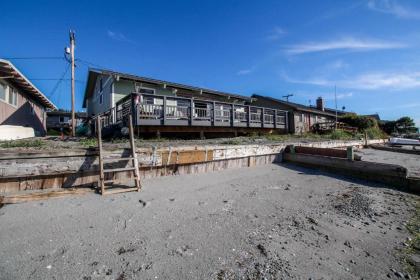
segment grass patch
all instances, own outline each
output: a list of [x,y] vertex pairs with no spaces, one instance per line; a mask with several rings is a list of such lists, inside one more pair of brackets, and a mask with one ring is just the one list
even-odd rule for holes
[[326,138],[336,140],[348,140],[355,139],[356,135],[353,134],[349,132],[343,130],[337,129],[326,135],[325,134]]
[[98,145],[97,140],[96,138],[85,138],[80,140],[80,144],[84,147],[88,148],[91,147],[96,147]]
[[420,271],[417,271],[414,265],[411,260],[411,256],[415,254],[420,255],[420,198],[416,197],[415,200],[415,214],[409,221],[406,227],[412,236],[411,241],[407,242],[409,246],[403,250],[402,254],[402,258],[405,268],[410,274],[414,279],[420,279]]
[[228,145],[240,145],[244,143],[240,140],[242,139],[236,138],[231,138],[233,139],[229,139],[222,142],[221,144]]
[[0,142],[0,148],[19,148],[23,147],[24,148],[37,147],[41,147],[45,145],[45,143],[40,139],[33,139],[29,140],[15,140]]

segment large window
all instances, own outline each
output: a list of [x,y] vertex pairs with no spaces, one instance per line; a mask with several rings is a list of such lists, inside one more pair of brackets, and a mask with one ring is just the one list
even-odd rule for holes
[[1,100],[6,101],[6,92],[7,86],[4,84],[0,82],[0,98]]

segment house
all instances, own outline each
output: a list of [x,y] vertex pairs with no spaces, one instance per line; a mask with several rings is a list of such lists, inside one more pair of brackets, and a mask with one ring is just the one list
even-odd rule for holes
[[245,134],[254,132],[268,133],[287,130],[287,115],[285,111],[281,110],[251,106],[251,98],[245,96],[177,83],[127,74],[103,69],[89,69],[83,104],[90,118],[101,115],[106,125],[119,123],[131,113],[138,133],[182,132],[193,133],[198,132],[202,137],[205,133],[241,133]]
[[[50,130],[62,131],[61,130],[65,132],[71,129],[71,111],[60,109],[62,110],[51,111],[47,112],[47,122],[46,124],[48,132]],[[76,123],[76,127],[79,126],[87,121],[87,114],[84,112],[75,112]]]
[[57,109],[55,105],[34,85],[8,60],[0,59],[0,140],[14,139],[37,136],[42,136],[46,134],[46,111]]
[[[322,125],[330,126],[336,122],[336,109],[325,108],[323,97],[319,97],[316,102],[316,107],[303,105],[270,97],[253,94],[251,104],[261,106],[288,111],[288,129],[290,133],[298,134],[314,130],[317,126]],[[347,112],[341,110],[337,110],[337,116],[346,114]]]

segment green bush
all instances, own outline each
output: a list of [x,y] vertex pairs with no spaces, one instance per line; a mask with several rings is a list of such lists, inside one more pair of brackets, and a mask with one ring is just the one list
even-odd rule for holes
[[371,117],[365,116],[361,116],[353,114],[347,114],[339,117],[339,121],[344,123],[350,126],[358,128],[359,132],[369,128],[375,127],[379,126],[377,120]]

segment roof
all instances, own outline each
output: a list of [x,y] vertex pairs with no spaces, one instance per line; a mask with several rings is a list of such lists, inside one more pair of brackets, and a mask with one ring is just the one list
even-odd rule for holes
[[[254,94],[253,93],[252,98],[259,99],[257,98],[269,100],[275,102],[288,106],[293,109],[296,110],[314,113],[321,114],[321,115],[334,116],[335,118],[335,109],[325,108],[325,110],[320,110],[315,107],[302,105],[302,104],[295,103],[274,98],[266,96],[256,95],[258,94]],[[342,114],[348,113],[348,112],[337,110],[337,113]]]
[[30,82],[28,78],[26,78],[9,60],[0,59],[0,77],[3,77],[15,84],[24,90],[28,94],[37,100],[43,105],[47,108],[54,110],[58,109],[37,87]]
[[87,107],[86,106],[86,101],[88,97],[92,94],[95,86],[96,78],[100,75],[107,75],[118,76],[118,77],[135,81],[144,82],[159,85],[164,85],[175,88],[179,89],[183,89],[195,91],[201,91],[205,93],[222,96],[231,97],[243,100],[250,101],[250,97],[240,95],[236,94],[230,93],[209,89],[193,86],[172,82],[145,77],[129,74],[109,70],[94,68],[90,68],[88,72],[88,76],[87,83],[84,95],[83,108]]

